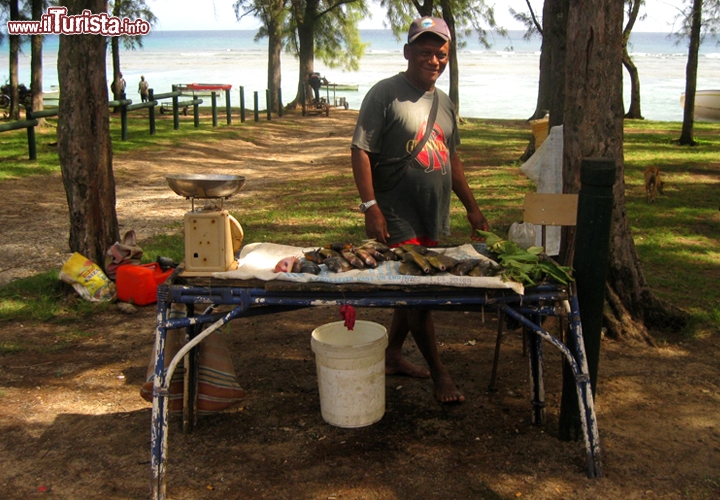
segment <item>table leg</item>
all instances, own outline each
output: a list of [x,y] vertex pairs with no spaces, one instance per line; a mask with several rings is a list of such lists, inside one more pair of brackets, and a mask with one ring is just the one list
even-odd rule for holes
[[589,477],[598,477],[602,474],[601,469],[598,430],[591,386],[584,346],[577,299],[573,297],[571,306],[568,301],[564,301],[565,308],[570,317],[570,323],[571,333],[576,347],[572,350],[552,336],[539,325],[534,323],[508,305],[503,306],[505,313],[513,317],[539,337],[547,341],[562,352],[572,372],[577,392],[582,428],[587,452],[588,472]]
[[577,297],[573,295],[571,301],[567,306],[569,315],[570,333],[574,338],[573,344],[575,349],[574,356],[577,363],[576,385],[580,415],[585,441],[588,466],[588,477],[593,478],[602,476],[602,469],[600,453],[599,434],[594,404],[594,400],[585,349]]
[[[183,433],[189,433],[193,431],[197,423],[198,356],[199,349],[195,347],[186,354],[183,361],[184,365],[183,404]],[[192,341],[200,331],[201,325],[191,325],[186,328],[186,342]],[[194,316],[194,304],[187,304],[188,317]]]
[[[523,332],[527,340],[530,380],[530,384],[532,399],[532,423],[539,426],[545,424],[545,410],[544,365],[542,342],[542,338],[524,325]],[[534,319],[537,324],[540,325],[540,316],[536,315]]]
[[151,437],[152,499],[157,500],[164,500],[166,496],[165,474],[167,442],[168,404],[168,390],[165,378],[165,369],[164,365],[165,345],[167,330],[165,326],[168,315],[168,304],[158,297],[155,349],[155,367],[153,391]]
[[498,324],[496,340],[496,344],[495,348],[490,382],[489,385],[489,389],[492,393],[497,391],[496,385],[497,372],[499,361],[500,352],[503,333],[503,329],[505,317],[505,314],[503,310],[498,311]]

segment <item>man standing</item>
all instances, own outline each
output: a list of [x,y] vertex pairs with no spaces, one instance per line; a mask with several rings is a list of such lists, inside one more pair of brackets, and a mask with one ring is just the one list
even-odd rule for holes
[[144,76],[141,76],[140,83],[139,81],[138,91],[141,97],[141,102],[148,102],[148,95],[149,85],[147,81],[145,80]]
[[[454,106],[446,94],[434,86],[448,64],[451,34],[445,22],[439,18],[425,17],[412,21],[404,51],[407,67],[405,72],[379,82],[368,93],[362,103],[352,143],[352,169],[362,203],[359,207],[365,216],[366,236],[394,246],[410,243],[437,246],[440,235],[449,233],[450,191],[454,192],[463,204],[474,235],[476,229],[488,230],[488,224],[470,190],[456,149],[459,139]],[[395,309],[389,333],[389,344],[386,351],[386,373],[433,379],[435,396],[442,403],[462,402],[466,399],[457,388],[438,354],[434,325],[430,310],[416,309]],[[402,346],[409,331],[429,366],[429,371],[402,358]],[[427,129],[429,136],[420,152],[414,151],[416,145],[423,141]]]
[[124,78],[122,73],[120,72],[117,78],[113,83],[111,87],[112,92],[116,97],[120,99],[124,99],[125,97],[126,82]]

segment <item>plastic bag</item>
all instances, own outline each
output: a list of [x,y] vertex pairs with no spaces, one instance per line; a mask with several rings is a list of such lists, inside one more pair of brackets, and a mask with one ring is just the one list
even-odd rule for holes
[[515,243],[521,248],[526,249],[534,245],[536,240],[536,233],[534,225],[530,223],[518,223],[516,222],[511,225],[508,235],[508,240]]
[[82,298],[94,302],[102,302],[114,300],[116,296],[116,290],[115,285],[105,274],[100,267],[82,255],[76,252],[66,261],[61,270],[59,276],[61,280],[73,286],[73,287]]

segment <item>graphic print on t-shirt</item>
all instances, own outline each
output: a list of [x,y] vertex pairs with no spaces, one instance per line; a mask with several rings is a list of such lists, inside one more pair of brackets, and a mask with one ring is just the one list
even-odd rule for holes
[[[417,160],[425,169],[425,173],[429,173],[435,170],[441,170],[444,176],[447,172],[447,165],[449,161],[449,151],[446,145],[444,133],[441,127],[435,122],[431,134],[423,148],[417,156]],[[416,136],[415,143],[421,141],[427,126],[427,118],[426,118]]]

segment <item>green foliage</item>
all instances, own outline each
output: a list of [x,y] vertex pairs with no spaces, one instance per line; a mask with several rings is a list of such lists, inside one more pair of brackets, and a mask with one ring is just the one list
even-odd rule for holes
[[[115,0],[110,2],[113,15],[120,18],[141,19],[147,22],[152,26],[155,26],[158,20],[144,0]],[[121,39],[126,50],[133,50],[137,48],[143,48],[142,35],[129,36],[122,34]]]
[[[720,27],[720,0],[702,0],[701,6],[702,10],[701,13],[702,23],[700,29],[700,34],[701,40],[708,35],[713,38],[717,38]],[[675,17],[676,25],[679,26],[678,31],[674,33],[677,43],[691,36],[693,11],[694,0],[684,0],[685,7],[678,7],[678,12]]]
[[[291,10],[292,15],[287,18],[285,29],[288,39],[286,47],[289,52],[300,58],[301,65],[317,57],[330,67],[337,67],[348,70],[357,70],[366,46],[360,40],[358,22],[370,15],[364,0],[349,0],[345,2],[334,2],[326,0],[314,1],[301,0]],[[303,39],[303,34],[312,34],[312,53],[303,53],[303,44],[308,42],[307,38]]]
[[457,46],[460,48],[464,46],[463,37],[477,36],[479,42],[487,48],[492,47],[488,37],[488,28],[493,29],[498,35],[505,36],[507,31],[496,23],[494,13],[494,5],[489,5],[483,0],[451,0],[447,2],[426,2],[422,3],[408,2],[404,0],[382,0],[381,5],[387,8],[387,20],[391,29],[398,40],[404,40],[410,23],[417,17],[429,15],[440,17],[452,16],[454,22]]
[[484,238],[489,251],[496,256],[496,260],[503,269],[500,274],[504,280],[516,281],[528,286],[536,285],[546,279],[552,279],[563,284],[573,281],[571,268],[559,265],[550,259],[541,257],[542,247],[533,246],[527,249],[523,249],[513,242],[503,239],[491,232],[477,230],[478,234]]
[[362,57],[368,44],[361,41],[358,25],[360,21],[369,15],[364,2],[353,2],[343,5],[339,5],[317,19],[315,26],[315,56],[331,68],[340,68],[351,71],[357,71]]

